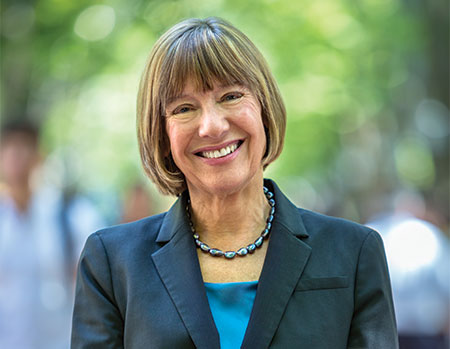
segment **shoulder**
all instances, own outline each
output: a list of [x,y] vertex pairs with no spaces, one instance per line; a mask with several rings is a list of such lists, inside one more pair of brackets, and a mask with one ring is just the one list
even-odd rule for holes
[[302,220],[308,235],[307,243],[315,247],[319,247],[332,250],[340,253],[353,254],[357,257],[365,245],[377,246],[377,249],[383,250],[383,244],[382,239],[378,232],[364,225],[341,218],[329,216],[303,209],[298,208],[298,213]]
[[156,238],[159,232],[162,223],[167,212],[148,217],[134,222],[112,226],[97,231],[89,236],[86,243],[86,247],[92,244],[100,244],[104,249],[112,254],[117,255],[123,253],[131,253],[136,252],[144,246],[145,248],[156,249]]
[[376,233],[368,227],[362,225],[345,219],[329,216],[301,208],[294,204],[280,189],[273,180],[265,180],[265,184],[274,191],[275,197],[277,201],[277,212],[275,218],[280,223],[284,225],[297,236],[308,236],[307,241],[326,240],[330,242],[337,240],[355,240],[362,241],[370,235]]
[[309,234],[316,234],[331,233],[343,235],[350,236],[353,238],[366,238],[370,234],[374,232],[374,230],[361,224],[342,218],[329,216],[300,208],[298,208],[298,212],[302,219]]
[[337,251],[342,252],[342,248],[348,251],[353,251],[357,254],[365,240],[372,236],[378,239],[379,237],[378,233],[365,226],[345,219],[329,216],[301,208],[297,207],[280,189],[272,180],[266,180],[266,184],[272,188],[277,199],[278,217],[276,212],[275,220],[282,224],[286,227],[295,235],[303,238],[303,241],[311,247],[319,248],[325,251]]

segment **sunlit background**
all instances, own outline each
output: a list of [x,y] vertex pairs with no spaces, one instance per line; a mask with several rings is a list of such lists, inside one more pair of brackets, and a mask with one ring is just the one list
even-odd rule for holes
[[[436,283],[430,292],[440,292],[437,303],[413,311],[415,299],[403,307],[411,312],[399,310],[399,329],[406,333],[433,332],[429,327],[439,327],[438,331],[448,333],[449,233],[449,6],[447,1],[393,0],[267,0],[91,1],[47,0],[23,1],[3,0],[1,10],[1,122],[26,118],[40,125],[43,162],[41,179],[61,190],[77,191],[93,202],[107,224],[121,222],[129,194],[144,183],[144,191],[151,199],[147,214],[165,211],[174,199],[162,197],[144,177],[140,166],[135,129],[135,105],[138,83],[147,55],[158,36],[179,20],[190,17],[220,16],[232,22],[253,40],[267,59],[279,84],[288,112],[288,124],[284,151],[279,159],[267,169],[266,176],[273,178],[295,203],[305,208],[375,226],[384,238],[392,276],[396,305],[408,300],[406,294],[418,285],[411,277],[426,270]],[[440,311],[440,323],[435,326],[423,314]],[[417,325],[414,315],[426,323]]]

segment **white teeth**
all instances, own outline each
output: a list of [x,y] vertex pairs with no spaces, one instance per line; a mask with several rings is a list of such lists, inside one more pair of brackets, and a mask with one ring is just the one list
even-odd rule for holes
[[225,156],[233,152],[237,149],[238,145],[239,144],[235,143],[231,145],[223,148],[219,150],[201,152],[201,155],[206,158],[217,158]]

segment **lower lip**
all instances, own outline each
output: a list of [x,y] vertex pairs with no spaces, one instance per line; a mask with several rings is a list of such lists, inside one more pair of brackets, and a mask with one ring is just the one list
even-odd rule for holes
[[211,158],[199,157],[203,162],[209,165],[220,165],[225,164],[235,159],[240,151],[242,147],[245,142],[243,142],[234,152],[227,155],[223,157],[217,158]]

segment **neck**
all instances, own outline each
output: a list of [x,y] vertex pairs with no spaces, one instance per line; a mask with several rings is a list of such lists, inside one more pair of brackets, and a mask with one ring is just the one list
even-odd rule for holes
[[247,245],[259,237],[265,226],[266,220],[270,211],[270,207],[263,191],[263,183],[262,179],[256,180],[241,190],[227,195],[200,195],[200,193],[190,193],[191,197],[191,205],[192,219],[197,232],[200,236],[201,240],[211,247],[215,247],[224,250],[236,250],[241,247]]
[[24,183],[16,183],[8,185],[6,190],[9,196],[11,197],[19,211],[24,212],[27,210],[30,199],[32,193],[28,181]]

